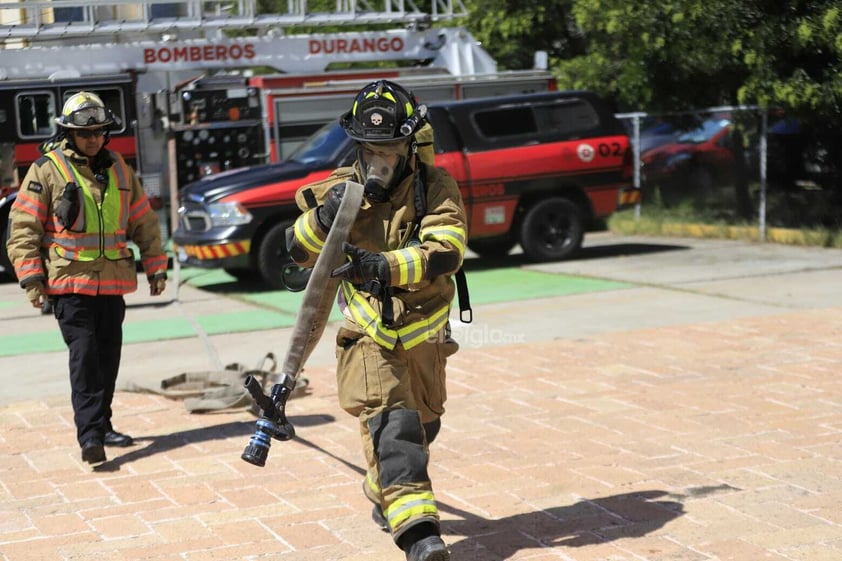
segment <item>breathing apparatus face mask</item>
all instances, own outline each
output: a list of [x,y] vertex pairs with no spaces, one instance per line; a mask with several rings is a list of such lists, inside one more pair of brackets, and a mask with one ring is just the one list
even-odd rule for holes
[[367,197],[376,202],[383,202],[388,200],[389,192],[403,178],[408,156],[409,146],[407,142],[381,144],[363,143],[358,150],[358,160],[364,181],[364,191]]

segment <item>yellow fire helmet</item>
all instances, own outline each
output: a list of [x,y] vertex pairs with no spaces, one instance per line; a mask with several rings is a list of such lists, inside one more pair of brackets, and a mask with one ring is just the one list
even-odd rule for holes
[[65,103],[62,110],[61,116],[55,119],[56,123],[63,127],[74,129],[100,128],[113,124],[115,120],[114,114],[108,110],[100,97],[94,93],[82,91],[71,96]]

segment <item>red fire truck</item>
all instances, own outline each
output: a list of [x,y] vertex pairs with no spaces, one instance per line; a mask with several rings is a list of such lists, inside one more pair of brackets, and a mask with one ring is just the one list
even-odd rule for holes
[[[350,95],[376,76],[411,82],[411,87],[426,100],[443,100],[555,89],[555,82],[548,71],[497,71],[495,62],[464,29],[429,26],[464,14],[453,11],[460,3],[448,3],[447,12],[421,13],[393,0],[386,0],[383,11],[359,10],[355,0],[344,1],[335,13],[303,13],[303,3],[289,3],[289,14],[257,14],[256,0],[241,0],[232,14],[221,1],[186,0],[127,3],[121,0],[89,0],[80,8],[68,2],[33,2],[29,0],[0,2],[0,241],[5,242],[7,215],[19,184],[31,163],[40,155],[39,146],[58,132],[53,119],[69,96],[83,88],[98,94],[119,119],[119,128],[112,133],[109,147],[122,153],[137,171],[150,198],[159,206],[164,225],[173,219],[174,209],[166,210],[169,201],[181,186],[204,176],[230,169],[277,161],[288,155],[298,144],[345,109]],[[401,29],[291,35],[283,31],[294,26],[323,24],[380,27],[391,23]],[[392,61],[396,67],[336,71],[331,68],[356,64],[382,64]],[[4,243],[0,243],[0,269],[10,270]],[[257,75],[254,70],[268,68],[283,74]],[[243,29],[256,32],[242,37]]]

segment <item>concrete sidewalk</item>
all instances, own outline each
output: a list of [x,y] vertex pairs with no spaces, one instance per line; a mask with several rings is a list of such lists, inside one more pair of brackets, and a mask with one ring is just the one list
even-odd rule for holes
[[[638,283],[635,287],[604,293],[529,301],[519,312],[502,303],[475,311],[480,339],[468,341],[450,361],[447,410],[441,435],[432,448],[431,473],[443,516],[443,530],[455,561],[542,560],[609,561],[785,560],[836,561],[842,557],[842,307],[838,287],[842,252],[687,242],[688,251],[669,250],[634,257],[619,253],[602,260],[596,247],[583,260],[538,267]],[[15,398],[0,408],[0,561],[367,560],[400,561],[403,556],[369,519],[369,506],[359,491],[363,465],[356,422],[338,409],[329,344],[307,370],[312,391],[289,402],[287,411],[298,432],[294,442],[273,442],[266,468],[253,467],[239,459],[256,420],[246,410],[193,416],[179,403],[152,394],[117,393],[114,424],[137,438],[134,448],[108,450],[110,461],[94,472],[80,460],[68,397],[60,390]],[[182,338],[154,345],[128,345],[125,355],[130,370],[167,360],[175,368],[204,358],[201,341]],[[250,355],[274,336],[283,350],[281,331],[212,336],[223,360]],[[29,371],[66,360],[61,353],[0,360],[5,387],[13,380],[25,389]],[[190,292],[182,305],[241,305],[200,291]],[[4,319],[3,326],[38,321]],[[237,349],[234,340],[256,345]],[[25,360],[36,366],[21,370]]]

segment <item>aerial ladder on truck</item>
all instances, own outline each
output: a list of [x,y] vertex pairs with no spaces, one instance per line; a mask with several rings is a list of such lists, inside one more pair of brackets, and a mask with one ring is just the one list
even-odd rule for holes
[[[446,78],[451,83],[448,97],[458,97],[456,82],[503,81],[495,61],[463,27],[432,27],[467,15],[461,0],[434,0],[428,13],[420,11],[411,0],[339,0],[333,11],[308,12],[306,0],[286,2],[285,13],[259,14],[256,1],[150,0],[129,3],[124,0],[30,0],[8,0],[0,4],[0,241],[4,241],[8,210],[24,172],[39,154],[37,146],[57,132],[52,120],[68,96],[82,88],[97,92],[121,120],[121,129],[112,133],[112,147],[124,154],[137,171],[151,200],[166,202],[179,186],[204,174],[281,158],[290,147],[282,144],[284,130],[274,94],[295,98],[313,122],[308,129],[289,122],[286,129],[312,130],[317,121],[325,122],[339,113],[337,102],[325,104],[325,89],[341,93],[377,73],[387,77],[400,76],[384,69],[356,74],[347,71],[339,81],[329,69],[338,65],[384,63],[423,65],[426,73]],[[292,34],[287,31],[305,26],[310,29],[328,26],[373,30]],[[280,81],[247,77],[258,67],[279,71]],[[0,246],[0,268],[8,267],[4,248]],[[220,80],[202,79],[214,72],[228,75]]]

